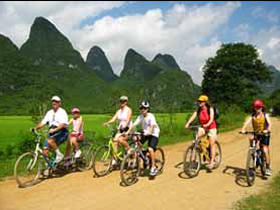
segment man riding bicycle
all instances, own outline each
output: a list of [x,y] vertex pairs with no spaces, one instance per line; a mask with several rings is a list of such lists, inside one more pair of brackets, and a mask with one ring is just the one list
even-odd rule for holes
[[269,132],[271,131],[271,123],[269,115],[265,112],[265,109],[263,101],[259,99],[256,99],[253,103],[253,111],[251,116],[246,120],[242,129],[242,133],[246,133],[246,128],[249,124],[253,124],[252,125],[254,132],[259,133],[261,133],[251,137],[250,140],[251,141],[255,138],[257,138],[262,146],[263,146],[263,150],[265,154],[266,158],[266,175],[270,176],[271,175],[270,160],[269,148],[270,138]]
[[148,142],[148,149],[151,159],[151,165],[150,174],[151,176],[155,176],[158,172],[158,171],[155,165],[155,150],[156,152],[159,136],[160,130],[155,118],[153,114],[149,112],[150,106],[148,102],[144,101],[145,102],[142,102],[139,108],[141,112],[141,113],[138,117],[134,123],[126,133],[125,132],[126,136],[135,128],[141,123],[144,134],[143,138],[141,139],[141,143],[144,144],[147,140]]
[[49,127],[49,131],[48,136],[44,143],[43,152],[43,153],[47,158],[49,149],[52,149],[56,154],[55,163],[59,163],[63,158],[64,156],[59,150],[58,146],[62,143],[67,140],[68,136],[68,131],[67,127],[68,123],[68,116],[66,112],[63,108],[59,107],[61,106],[61,99],[57,96],[53,96],[51,100],[52,102],[52,109],[48,111],[42,121],[32,129],[40,129],[44,127],[47,123]]
[[191,124],[195,119],[197,117],[198,117],[200,125],[202,126],[198,131],[198,136],[199,138],[204,136],[207,135],[209,140],[211,153],[211,157],[210,164],[206,166],[210,170],[214,168],[215,164],[216,151],[215,142],[217,138],[217,124],[214,118],[214,111],[213,107],[210,106],[208,96],[204,95],[202,95],[198,98],[199,108],[192,115],[188,121],[185,126],[185,129],[188,129]]

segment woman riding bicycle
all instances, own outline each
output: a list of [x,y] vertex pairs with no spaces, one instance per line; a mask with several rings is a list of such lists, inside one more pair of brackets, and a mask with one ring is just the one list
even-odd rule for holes
[[253,105],[253,111],[251,116],[246,120],[242,129],[242,133],[246,133],[246,127],[250,124],[252,124],[253,130],[258,133],[263,133],[261,134],[257,134],[254,136],[250,137],[250,141],[251,141],[255,138],[257,138],[262,146],[266,157],[266,175],[270,176],[271,175],[270,160],[269,148],[270,138],[269,132],[271,131],[271,123],[269,115],[265,112],[265,109],[263,101],[259,99],[257,99],[253,102],[252,107]]
[[[114,140],[114,149],[116,153],[118,150],[118,145],[119,143],[123,145],[126,150],[128,150],[131,148],[130,147],[127,141],[128,136],[122,135],[122,134],[127,131],[132,124],[132,109],[127,105],[128,103],[128,97],[126,96],[121,96],[120,99],[120,109],[116,111],[115,115],[112,118],[112,119],[107,122],[103,123],[103,126],[106,126],[116,121],[119,121],[118,129],[118,133],[115,135]],[[116,165],[116,160],[113,159],[112,164],[112,165]]]
[[206,135],[207,135],[210,144],[211,156],[210,164],[206,166],[209,170],[213,169],[215,165],[215,161],[216,151],[215,142],[217,138],[217,124],[214,118],[214,109],[210,106],[208,98],[209,97],[205,95],[201,95],[198,99],[199,107],[192,115],[188,121],[185,126],[185,129],[188,129],[192,122],[198,117],[200,125],[202,126],[198,131],[198,137],[200,138]]

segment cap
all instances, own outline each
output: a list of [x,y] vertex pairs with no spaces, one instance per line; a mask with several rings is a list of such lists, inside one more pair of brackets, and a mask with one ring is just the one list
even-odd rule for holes
[[53,96],[51,100],[52,101],[56,101],[60,102],[61,101],[60,97],[56,96]]

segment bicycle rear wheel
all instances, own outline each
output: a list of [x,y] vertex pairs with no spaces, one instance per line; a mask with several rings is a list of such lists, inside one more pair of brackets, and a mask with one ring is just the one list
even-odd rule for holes
[[107,175],[110,171],[111,167],[111,163],[113,158],[112,152],[111,154],[109,146],[105,145],[98,148],[93,156],[92,162],[93,164],[93,171],[95,174],[95,175],[99,177]]
[[183,156],[183,168],[185,173],[191,178],[192,178],[198,175],[200,170],[201,163],[201,159],[200,152],[192,145],[188,147]]
[[138,178],[140,174],[140,161],[141,161],[135,150],[131,152],[129,153],[131,154],[127,154],[124,158],[121,165],[120,175],[122,183],[123,183],[127,186],[129,186],[137,182]]
[[82,144],[80,148],[82,152],[81,155],[81,156],[77,161],[77,166],[78,170],[83,171],[84,171],[88,170],[92,168],[93,158],[93,146],[88,143]]
[[17,160],[14,167],[14,175],[19,187],[26,187],[34,185],[38,179],[40,175],[41,169],[41,160],[36,158],[36,154],[31,152],[27,152],[27,153],[22,154]]
[[162,173],[163,171],[163,170],[165,163],[165,157],[164,152],[162,148],[157,148],[157,150],[155,152],[155,163],[156,167],[158,170],[158,174]]
[[255,160],[254,151],[253,153],[250,149],[248,152],[246,166],[246,177],[248,185],[251,186],[254,184],[255,179],[256,175]]

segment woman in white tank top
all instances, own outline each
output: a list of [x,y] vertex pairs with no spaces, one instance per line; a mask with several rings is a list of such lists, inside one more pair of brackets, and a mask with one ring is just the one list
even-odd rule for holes
[[[124,147],[126,150],[130,149],[129,145],[127,142],[127,136],[123,136],[122,134],[128,130],[131,127],[132,123],[132,111],[130,107],[128,107],[128,97],[126,96],[121,96],[120,99],[120,108],[115,114],[112,118],[112,119],[107,122],[103,123],[103,126],[106,126],[116,121],[120,122],[119,123],[118,128],[118,132],[115,137],[114,140],[114,144],[115,150],[117,153],[118,149],[118,144],[121,143]],[[114,161],[113,164],[115,163]]]

